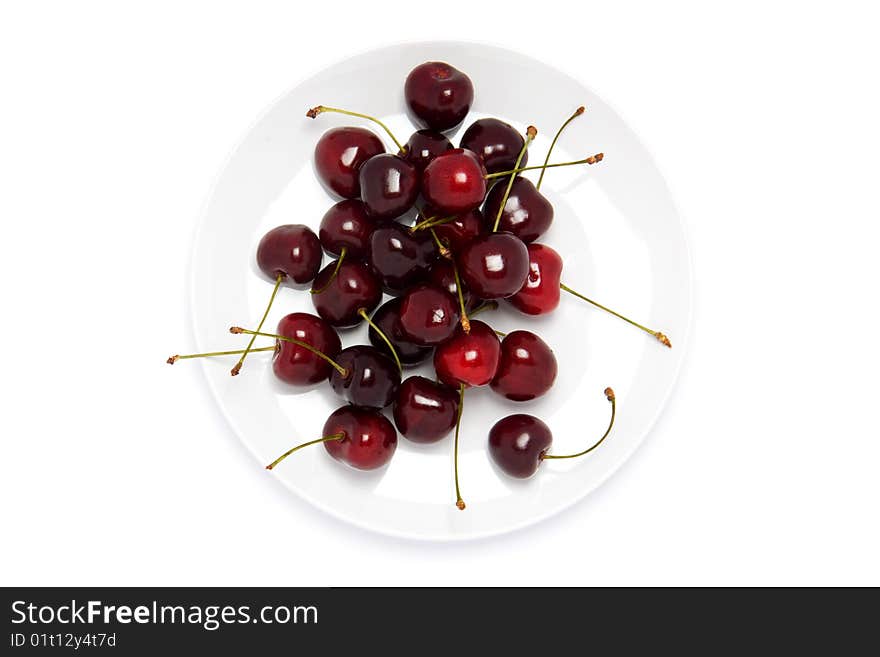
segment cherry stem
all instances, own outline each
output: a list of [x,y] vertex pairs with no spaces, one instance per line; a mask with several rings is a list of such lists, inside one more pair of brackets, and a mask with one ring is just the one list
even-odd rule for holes
[[[492,232],[497,232],[503,212],[514,182],[516,178],[516,172],[510,174],[506,189],[501,201],[495,220]],[[530,144],[537,135],[537,129],[533,126],[529,126],[526,132],[526,136],[522,147],[515,162],[514,171],[519,169],[522,160]]]
[[311,288],[310,293],[314,295],[320,294],[327,290],[336,277],[343,261],[347,253],[347,247],[343,247],[338,258],[337,258],[334,269],[326,283],[319,289]]
[[[549,159],[559,137],[572,120],[583,114],[585,110],[585,106],[580,106],[560,127],[554,137],[545,158],[544,167],[548,167]],[[535,188],[539,191],[547,168],[542,169],[542,170]]]
[[600,162],[604,159],[604,153],[597,153],[597,154],[580,160],[542,165],[537,165],[518,168],[510,170],[488,174],[484,177],[487,179],[492,179],[522,172],[541,169],[546,169],[583,164],[587,164],[591,165]]
[[413,232],[427,228],[431,228],[453,222],[459,217],[456,216],[449,216],[445,217],[432,217],[416,224],[412,228]]
[[379,335],[389,348],[400,372],[403,371],[402,365],[396,350],[388,337],[370,318],[365,308],[359,308],[358,313],[375,332]]
[[332,441],[335,440],[341,440],[345,438],[345,433],[337,433],[314,440],[303,443],[292,448],[280,456],[271,463],[265,467],[267,470],[271,470],[288,456],[302,448],[319,443]]
[[179,355],[174,355],[168,358],[166,362],[172,365],[179,360],[205,357],[209,357],[231,355],[236,355],[246,353],[273,351],[277,348],[274,346],[266,346],[268,347],[252,348],[245,350],[237,350],[221,351],[202,353]]
[[429,227],[431,234],[441,256],[446,258],[450,258],[450,251],[448,247],[443,244],[433,227]]
[[457,415],[454,440],[454,459],[455,489],[457,498],[456,505],[460,510],[464,510],[466,505],[461,496],[460,492],[458,468],[459,436],[461,419],[463,411],[465,384],[460,382],[459,393],[459,403],[457,411]]
[[246,334],[273,338],[277,340],[288,342],[304,348],[324,360],[336,369],[344,379],[350,375],[348,371],[331,358],[308,343],[282,335],[270,333],[249,330],[241,327],[234,326],[229,329],[230,333],[237,334]]
[[553,455],[545,454],[541,456],[541,459],[563,459],[580,457],[596,449],[606,438],[609,434],[614,424],[616,411],[616,400],[614,391],[609,387],[604,390],[605,396],[611,404],[611,418],[607,429],[603,435],[598,441],[588,448],[578,453],[567,455]]
[[608,313],[617,317],[638,328],[647,333],[669,348],[672,346],[668,337],[662,332],[652,330],[581,294],[560,282],[560,288],[565,291],[603,310]]
[[472,310],[471,309],[470,316],[471,318],[481,313],[492,310],[496,310],[499,308],[499,304],[495,301],[486,301],[479,306]]
[[503,338],[507,336],[507,333],[493,329],[493,330],[498,336]]
[[395,144],[400,152],[405,152],[405,149],[396,138],[387,125],[377,118],[372,116],[360,113],[332,107],[320,105],[307,111],[306,116],[315,119],[320,113],[328,112],[337,113],[365,119],[373,122],[382,127]]
[[470,333],[470,321],[468,317],[464,300],[463,291],[457,264],[454,259],[451,259],[454,277],[456,285],[456,289],[460,307],[460,323],[463,331],[466,333]]
[[[262,327],[273,304],[276,295],[282,280],[282,274],[277,274],[275,285],[268,304],[258,326],[257,330],[259,331]],[[238,375],[246,357],[254,343],[256,336],[255,334],[251,339],[239,360],[230,371],[231,375],[234,376]]]

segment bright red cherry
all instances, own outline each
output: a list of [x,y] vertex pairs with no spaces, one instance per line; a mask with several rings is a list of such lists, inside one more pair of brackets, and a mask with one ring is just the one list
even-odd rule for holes
[[[403,334],[399,320],[399,315],[402,299],[398,297],[391,299],[379,307],[371,318],[373,324],[377,326],[392,344],[402,364],[406,366],[416,365],[426,360],[431,356],[433,349],[429,346],[419,345],[407,339]],[[375,329],[371,326],[369,330],[369,338],[372,345],[387,355],[392,356],[391,350]]]
[[359,258],[364,256],[369,251],[369,238],[377,224],[376,220],[368,216],[365,208],[361,200],[346,199],[335,204],[326,212],[321,221],[319,232],[320,242],[326,252],[338,257],[344,248],[348,256]]
[[311,282],[317,274],[322,262],[322,254],[319,241],[313,231],[306,226],[297,224],[279,226],[266,233],[261,239],[257,248],[257,263],[260,269],[265,275],[275,281],[280,274],[282,279],[295,284],[305,284]]
[[501,354],[497,373],[490,384],[492,390],[510,400],[520,402],[532,400],[545,394],[552,386],[556,379],[558,368],[554,353],[542,339],[530,331],[518,330],[505,335],[501,343]]
[[379,137],[367,129],[356,127],[340,127],[326,131],[316,144],[314,158],[318,178],[323,184],[335,193],[345,198],[357,198],[360,194],[359,169],[367,160],[385,151],[385,147]]
[[404,90],[407,105],[416,122],[434,130],[443,131],[452,129],[463,121],[469,110],[474,98],[474,89],[470,78],[459,70],[444,62],[427,62],[414,68],[406,78]]
[[460,319],[459,302],[444,289],[435,285],[422,283],[411,288],[401,297],[402,301],[399,316],[400,326],[405,337],[418,344],[427,345],[436,345],[450,337],[458,325]]
[[437,249],[429,232],[425,231],[412,232],[400,224],[394,223],[375,229],[370,239],[370,247],[369,262],[381,279],[386,291],[393,295],[399,295],[414,284],[425,280],[431,265],[437,257]]
[[404,158],[415,166],[420,174],[430,162],[438,155],[454,148],[450,140],[442,133],[431,130],[419,130],[411,135],[405,146]]
[[494,377],[499,366],[501,348],[499,339],[495,332],[483,322],[477,320],[470,322],[470,331],[466,333],[459,325],[451,337],[436,347],[434,355],[434,366],[440,381],[456,388],[463,384],[467,386],[482,386],[488,384]]
[[326,321],[312,314],[298,312],[287,315],[280,320],[277,329],[277,334],[308,344],[313,350],[284,340],[276,340],[276,350],[273,357],[273,371],[277,378],[289,384],[302,386],[311,385],[327,379],[332,369],[331,363],[315,354],[314,349],[332,359],[339,354],[341,347],[340,339],[336,332]]
[[331,263],[320,272],[314,282],[312,301],[317,313],[332,326],[342,328],[355,326],[363,319],[359,313],[362,308],[369,313],[379,304],[382,294],[380,282],[370,268],[361,262],[353,260]]
[[474,239],[458,253],[457,263],[462,281],[473,294],[482,299],[495,299],[509,297],[517,293],[523,286],[529,272],[529,254],[526,246],[520,239],[509,233],[503,232],[494,232]]
[[528,315],[541,315],[554,311],[559,304],[561,291],[560,282],[563,265],[562,257],[551,247],[538,243],[532,243],[527,246],[529,262],[529,272],[524,285],[516,294],[507,299],[515,308]]
[[360,167],[359,176],[361,197],[368,215],[376,220],[390,220],[405,214],[413,205],[419,193],[420,180],[418,171],[415,166],[399,156],[386,153],[382,153],[369,159]]
[[334,391],[354,405],[373,408],[384,408],[394,401],[401,379],[400,372],[395,363],[387,356],[371,346],[357,345],[341,350],[334,359],[345,371],[345,375],[334,369],[330,373],[330,384]]
[[[514,180],[499,223],[499,230],[510,232],[526,243],[532,242],[545,233],[552,223],[554,212],[552,205],[536,188],[534,184],[526,178],[517,176]],[[485,213],[487,221],[494,225],[506,187],[503,181],[490,189],[486,200]]]
[[403,381],[398,391],[393,410],[395,424],[402,435],[414,442],[423,443],[435,443],[448,435],[456,423],[459,405],[459,391],[450,387],[421,376],[412,376]]
[[471,151],[459,148],[447,151],[435,157],[425,169],[422,176],[422,193],[427,203],[439,213],[446,215],[458,215],[466,213],[478,207],[485,197],[487,187],[486,170],[476,155]]
[[[468,127],[461,139],[460,146],[478,155],[489,173],[494,173],[514,169],[517,158],[524,145],[524,137],[513,126],[494,118],[478,119]],[[528,159],[528,153],[525,152],[519,166],[526,167]]]
[[[468,212],[457,216],[453,220],[435,225],[433,229],[440,240],[455,252],[461,250],[470,242],[487,231],[483,215],[478,207]],[[436,216],[438,213],[432,209],[426,209],[426,213],[430,211],[435,213],[429,216]]]

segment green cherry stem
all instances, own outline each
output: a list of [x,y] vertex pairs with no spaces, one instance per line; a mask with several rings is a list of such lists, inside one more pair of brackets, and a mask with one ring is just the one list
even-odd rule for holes
[[451,260],[453,272],[460,309],[460,323],[463,331],[466,333],[470,333],[470,321],[466,310],[466,306],[464,300],[462,284],[461,282],[457,264],[454,258]]
[[385,333],[371,320],[365,308],[359,308],[358,313],[365,321],[380,337],[388,346],[400,372],[403,371],[402,365],[396,350],[392,343]]
[[502,338],[506,337],[507,335],[507,333],[493,329],[493,330],[495,333],[497,335]]
[[320,294],[326,290],[334,280],[338,273],[342,263],[347,253],[347,247],[343,247],[340,252],[338,259],[336,261],[334,269],[326,283],[319,289],[311,288],[310,293],[314,295]]
[[496,310],[499,308],[499,304],[495,301],[486,301],[474,309],[470,313],[471,318],[481,313],[492,310]]
[[530,144],[537,135],[537,129],[533,126],[528,126],[525,139],[522,147],[515,162],[514,173],[510,174],[506,189],[501,201],[495,220],[492,232],[497,232],[504,209],[516,176],[516,172],[520,167],[521,162]]
[[594,155],[580,160],[542,165],[537,165],[518,168],[505,171],[492,173],[485,176],[486,179],[493,179],[532,170],[546,169],[584,164],[592,165],[602,161],[604,158],[604,153],[598,153]]
[[291,343],[301,347],[309,351],[324,360],[338,371],[343,378],[347,378],[349,374],[348,370],[343,367],[327,355],[306,342],[285,336],[277,334],[255,331],[236,326],[229,328],[230,333],[237,334],[257,335]]
[[[275,285],[268,304],[260,321],[257,330],[259,331],[262,327],[272,306],[278,290],[282,281],[283,276],[279,273],[276,278]],[[238,375],[246,357],[255,341],[256,336],[252,336],[251,340],[242,354],[239,360],[230,371],[231,375],[234,376]]]
[[[548,167],[549,159],[559,137],[571,121],[583,114],[585,110],[585,106],[580,106],[560,127],[554,137],[545,158],[544,167]],[[542,170],[535,188],[539,191],[547,168],[542,169]]]
[[464,401],[465,384],[460,382],[459,391],[459,403],[457,413],[454,441],[454,464],[455,490],[457,499],[456,504],[457,508],[464,510],[466,505],[460,493],[458,465],[459,439],[460,426],[463,409]]
[[435,217],[424,220],[422,222],[415,224],[412,228],[413,232],[427,228],[432,228],[456,221],[457,217],[455,216],[448,216],[446,217]]
[[431,234],[441,256],[447,258],[451,258],[450,251],[447,246],[443,244],[433,227],[429,227]]
[[242,354],[246,352],[250,353],[257,352],[273,351],[277,348],[274,346],[266,346],[268,347],[251,348],[248,350],[237,350],[221,351],[201,353],[180,355],[173,355],[166,360],[167,363],[172,365],[179,360],[205,357],[209,357]]
[[606,312],[636,327],[650,335],[669,348],[672,347],[670,340],[665,334],[659,331],[655,331],[634,321],[615,311],[595,301],[572,289],[560,282],[560,288],[576,297],[581,299]]
[[360,113],[332,107],[320,105],[307,111],[306,116],[313,119],[322,113],[329,112],[342,114],[365,119],[373,122],[382,127],[395,144],[400,152],[405,152],[405,148],[396,138],[387,125],[377,118],[372,116]]
[[316,444],[336,440],[341,440],[345,438],[345,433],[337,433],[314,440],[303,443],[292,448],[280,456],[271,463],[266,466],[266,470],[271,470],[291,454],[305,447]]
[[604,441],[611,431],[614,423],[616,411],[616,400],[614,391],[609,387],[604,390],[605,396],[611,404],[611,418],[607,429],[603,435],[598,441],[588,448],[578,453],[567,455],[555,455],[545,454],[541,456],[541,459],[559,459],[576,458],[585,455],[594,450]]

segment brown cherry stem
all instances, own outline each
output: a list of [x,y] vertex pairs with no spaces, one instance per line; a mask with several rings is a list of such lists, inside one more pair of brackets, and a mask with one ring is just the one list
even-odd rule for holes
[[[516,177],[516,173],[512,173],[509,178],[506,189],[501,201],[495,220],[492,232],[497,232],[504,209]],[[528,126],[525,139],[522,147],[515,162],[514,171],[520,168],[521,162],[530,144],[537,135],[537,129],[533,126]]]
[[303,443],[292,448],[280,456],[271,463],[266,466],[266,470],[271,470],[287,457],[302,448],[312,445],[324,442],[328,442],[334,440],[341,440],[345,438],[345,433],[337,433],[314,440]]
[[347,247],[343,247],[337,260],[336,261],[334,269],[326,283],[319,289],[311,288],[310,293],[314,295],[320,294],[328,288],[335,278],[347,253]]
[[670,340],[664,333],[650,329],[591,299],[561,283],[559,288],[583,300],[604,311],[621,319],[647,333],[669,348],[672,346]]
[[236,326],[229,328],[230,333],[239,334],[257,335],[291,343],[301,347],[309,351],[324,360],[332,366],[346,379],[349,374],[348,370],[340,365],[330,357],[308,343],[285,336],[277,334],[255,331]]
[[[548,167],[549,159],[559,137],[571,121],[583,114],[585,110],[585,106],[580,106],[560,127],[554,137],[545,158],[544,167]],[[539,191],[547,169],[543,167],[535,188]]]
[[470,321],[468,317],[464,300],[463,291],[457,264],[454,258],[451,261],[458,299],[460,307],[460,323],[463,331],[466,333],[470,333]]
[[377,118],[369,115],[342,109],[327,106],[319,105],[307,111],[306,116],[313,119],[322,113],[326,112],[337,113],[365,119],[373,122],[382,127],[395,144],[401,153],[405,152],[405,148],[396,138],[387,125]]
[[371,320],[365,308],[359,308],[358,313],[365,321],[381,338],[388,346],[397,365],[400,372],[403,371],[402,365],[396,350],[392,343],[385,333]]
[[[278,290],[282,281],[283,276],[279,273],[276,278],[275,285],[269,301],[264,313],[259,323],[257,330],[259,331],[262,327],[272,306]],[[231,375],[234,376],[238,375],[246,357],[254,343],[256,337],[254,334],[238,361],[231,370]]]
[[454,464],[455,490],[457,498],[456,505],[460,510],[464,510],[466,505],[460,493],[458,466],[459,438],[460,426],[462,416],[464,401],[465,384],[460,382],[459,393],[459,406],[458,404],[454,441]]
[[615,420],[616,408],[616,400],[614,392],[609,386],[603,391],[607,399],[611,404],[611,418],[607,429],[603,435],[598,441],[588,448],[578,453],[567,455],[555,455],[545,454],[541,456],[541,459],[563,459],[580,457],[594,450],[604,441],[611,431]]
[[598,153],[594,155],[580,160],[542,165],[537,165],[518,168],[505,171],[492,173],[485,176],[486,179],[492,179],[520,173],[527,171],[542,169],[546,169],[569,166],[584,164],[592,165],[602,161],[604,158],[604,153]]
[[205,357],[209,357],[241,354],[247,352],[258,352],[273,351],[277,348],[274,346],[266,346],[268,347],[251,348],[247,350],[238,349],[238,350],[221,351],[179,355],[173,355],[166,360],[167,363],[172,365],[179,360]]

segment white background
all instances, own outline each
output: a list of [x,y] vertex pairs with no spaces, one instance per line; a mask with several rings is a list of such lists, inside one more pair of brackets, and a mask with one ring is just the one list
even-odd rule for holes
[[[352,3],[327,3],[5,3],[0,10],[0,215],[2,223],[2,457],[0,461],[0,583],[7,585],[213,585],[880,584],[880,432],[878,428],[878,246],[880,235],[880,105],[876,19],[854,3],[738,3],[725,10],[706,3],[474,3]],[[225,158],[259,112],[296,81],[341,58],[397,39],[470,38],[519,49],[578,76],[622,113],[656,155],[689,227],[697,283],[691,352],[669,407],[640,450],[607,484],[565,514],[519,533],[474,543],[437,545],[389,539],[343,525],[292,497],[251,459],[218,413],[198,365],[165,366],[165,356],[192,347],[185,290],[192,239],[201,204]]]

